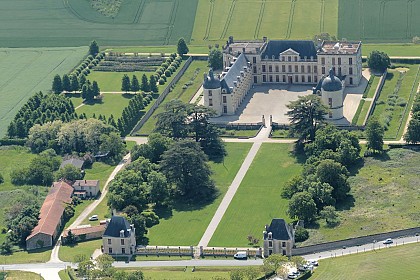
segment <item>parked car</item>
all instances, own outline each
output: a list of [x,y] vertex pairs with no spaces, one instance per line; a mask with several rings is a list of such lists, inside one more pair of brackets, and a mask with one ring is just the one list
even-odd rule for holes
[[98,215],[91,215],[93,216],[89,217],[89,221],[97,221],[98,219]]
[[383,243],[384,244],[392,244],[393,242],[394,241],[390,238],[386,239]]
[[310,261],[310,265],[317,266],[319,265],[317,261],[315,259],[314,261]]
[[288,274],[288,279],[296,279],[298,276],[293,273],[289,273],[291,274]]
[[234,253],[234,258],[237,259],[247,259],[247,252],[243,251],[241,251],[237,252],[235,255]]

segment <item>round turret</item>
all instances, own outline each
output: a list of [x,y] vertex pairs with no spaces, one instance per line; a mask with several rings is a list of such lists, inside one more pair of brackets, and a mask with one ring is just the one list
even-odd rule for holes
[[324,91],[334,92],[341,91],[343,88],[342,83],[339,78],[334,75],[334,71],[331,69],[329,72],[329,76],[328,76],[325,78],[324,79],[321,86]]
[[214,76],[213,70],[211,69],[210,68],[208,75],[206,73],[204,76],[203,88],[206,89],[217,89],[221,87],[221,83],[219,78]]

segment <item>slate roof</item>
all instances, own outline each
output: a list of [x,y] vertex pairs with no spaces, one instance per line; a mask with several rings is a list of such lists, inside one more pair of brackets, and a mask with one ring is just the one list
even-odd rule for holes
[[237,81],[237,76],[241,76],[241,71],[244,71],[244,67],[248,67],[248,61],[243,53],[238,56],[236,60],[225,75],[221,80],[221,87],[226,90],[227,93],[231,93],[231,87],[234,87],[234,82]]
[[66,160],[61,163],[60,168],[62,168],[66,165],[70,164],[74,166],[79,169],[82,169],[84,162],[85,161],[76,158],[72,158],[67,160]]
[[210,69],[208,75],[206,74],[204,75],[203,88],[206,89],[217,89],[221,87],[221,83],[219,78],[215,77],[212,69]]
[[264,239],[268,238],[268,233],[271,232],[272,234],[272,239],[279,240],[290,240],[293,238],[289,235],[291,234],[288,230],[288,226],[284,220],[285,219],[279,219],[277,218],[272,220],[271,224],[267,227],[266,232],[268,232],[264,235]]
[[291,49],[299,53],[300,58],[307,57],[309,59],[312,55],[313,59],[317,57],[317,52],[313,41],[305,40],[270,40],[267,44],[264,50],[261,55],[261,58],[265,60],[266,56],[271,60],[274,55],[274,59],[279,59],[279,54],[289,49]]
[[128,229],[130,229],[130,225],[126,219],[121,216],[117,216],[113,215],[105,231],[103,236],[106,237],[120,237],[120,231],[124,229],[124,237],[129,237],[130,235]]
[[33,229],[31,234],[25,239],[27,240],[39,233],[42,233],[53,236],[59,224],[63,214],[66,204],[71,202],[71,197],[73,192],[73,188],[68,184],[62,181],[58,182],[54,182],[48,194],[45,199],[43,204],[40,210],[39,219],[37,226]]
[[325,91],[338,91],[342,90],[342,83],[340,79],[336,76],[335,77],[333,69],[330,69],[329,74],[329,76],[325,77],[323,80],[322,85],[322,89]]

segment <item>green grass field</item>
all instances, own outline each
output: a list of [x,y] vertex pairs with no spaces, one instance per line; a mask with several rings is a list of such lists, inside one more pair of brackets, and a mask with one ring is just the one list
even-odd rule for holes
[[419,244],[410,244],[407,245],[383,249],[372,252],[363,253],[334,258],[327,259],[319,261],[319,266],[310,279],[313,280],[319,280],[323,279],[334,280],[368,279],[377,280],[408,279],[418,279],[418,264],[420,261],[420,248]]
[[60,250],[59,251],[59,257],[61,261],[69,262],[73,262],[76,255],[84,255],[88,258],[91,258],[90,257],[96,249],[100,249],[102,244],[102,239],[98,239],[96,240],[92,240],[78,243],[73,246],[64,246],[66,245],[61,246]]
[[[5,136],[8,125],[22,105],[26,103],[30,96],[39,91],[47,92],[51,89],[51,85],[54,75],[59,74],[61,75],[70,71],[83,57],[87,51],[87,47],[81,47],[77,48],[39,48],[17,49],[10,49],[0,48],[0,97],[2,101],[0,103],[0,138]],[[1,22],[5,19],[0,17],[0,24],[5,24]],[[0,14],[6,10],[1,9]],[[15,31],[8,30],[16,34]],[[0,33],[4,32],[3,28]]]
[[370,108],[371,101],[366,101],[364,102],[359,115],[357,121],[356,125],[361,126],[363,125],[365,119],[367,114],[368,114],[369,106]]
[[161,223],[149,229],[148,237],[150,245],[196,245],[200,240],[230,184],[233,180],[251,146],[249,143],[226,143],[226,146],[228,154],[223,163],[215,163],[211,162],[211,167],[214,173],[213,177],[220,192],[219,197],[211,204],[207,205],[202,208],[193,210],[185,204],[184,209],[178,208],[172,211],[171,215],[160,220]]
[[420,226],[420,212],[418,211],[420,204],[418,189],[419,179],[420,153],[407,149],[391,149],[380,158],[365,158],[364,166],[353,176],[349,178],[351,189],[350,193],[353,198],[349,198],[346,203],[338,206],[341,223],[335,228],[326,227],[324,220],[320,222],[319,229],[310,230],[310,239],[303,244],[307,245],[343,239]]
[[16,252],[11,255],[0,255],[0,264],[11,264],[32,263],[43,263],[49,261],[51,254],[51,249],[42,249],[42,250],[24,251]]
[[265,225],[270,223],[272,218],[283,218],[290,221],[286,214],[286,209],[289,201],[280,197],[282,188],[287,181],[294,176],[299,175],[301,171],[301,166],[297,161],[290,153],[293,145],[285,144],[266,144],[262,145],[258,153],[234,197],[211,240],[208,246],[222,246],[237,247],[248,246],[247,236],[250,234],[260,238]]
[[39,274],[31,272],[21,271],[7,271],[7,277],[4,279],[9,280],[43,280],[44,278],[39,275]]
[[385,1],[375,0],[366,1],[350,0],[339,0],[338,19],[338,37],[353,40],[361,40],[367,42],[406,42],[411,41],[412,37],[418,36],[420,29],[420,18],[414,13],[420,9],[420,0]]
[[[109,93],[102,93],[103,97],[101,100],[95,100],[95,102],[90,103],[86,103],[82,106],[76,109],[76,113],[79,114],[85,113],[88,118],[93,116],[94,113],[97,119],[100,114],[104,115],[108,118],[112,114],[115,120],[121,117],[123,109],[128,106],[130,99],[134,96],[131,94]],[[71,97],[72,102],[81,105],[81,97]]]
[[66,270],[60,270],[58,274],[61,280],[71,280],[71,279],[68,274]]
[[[208,70],[207,61],[201,61],[195,60],[190,64],[188,68],[180,79],[176,84],[174,89],[166,96],[164,100],[148,120],[141,128],[136,134],[147,135],[151,133],[155,127],[156,121],[157,121],[155,117],[158,113],[163,112],[165,104],[170,101],[174,99],[179,99],[187,104],[197,91],[201,85],[202,81],[202,74]],[[190,81],[193,83],[186,88],[187,89],[183,89],[183,85]]]
[[170,43],[174,44],[181,37],[185,37],[188,42],[191,35],[198,0],[181,1],[177,0],[138,0],[124,1],[116,17],[106,17],[90,6],[90,1],[82,0],[50,1],[38,1],[24,0],[20,1],[6,0],[2,2],[2,8],[0,12],[0,25],[9,27],[0,30],[1,41],[0,46],[9,47],[65,46],[86,46],[95,38],[100,45],[161,45]]

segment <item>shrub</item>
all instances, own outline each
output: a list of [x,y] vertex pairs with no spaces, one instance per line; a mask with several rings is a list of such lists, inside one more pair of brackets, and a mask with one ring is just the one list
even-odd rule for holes
[[397,105],[401,107],[405,107],[407,103],[407,101],[403,98],[398,98],[396,102],[396,106]]
[[91,61],[95,58],[91,55],[90,55],[85,59]]
[[168,58],[168,60],[167,58],[165,62],[169,65],[173,60],[172,58]]
[[170,77],[171,75],[172,74],[170,70],[166,70],[165,73],[165,75],[166,77]]
[[177,56],[175,60],[180,63],[181,63],[182,59],[182,57],[178,56],[178,58]]
[[169,65],[169,63],[165,63],[167,62],[163,63],[162,62],[161,66],[165,71],[166,69]]
[[160,69],[159,68],[156,72],[157,75],[161,76],[162,75],[164,71],[163,71]]
[[295,241],[298,242],[302,242],[308,239],[309,237],[309,233],[306,229],[302,227],[298,227],[295,232]]
[[159,85],[164,85],[165,84],[165,80],[162,78],[161,77],[158,81]]
[[173,73],[177,70],[176,69],[174,66],[171,66],[168,68],[169,72],[170,70],[172,74]]
[[177,54],[175,53],[173,53],[170,55],[172,59],[175,59],[177,56]]

